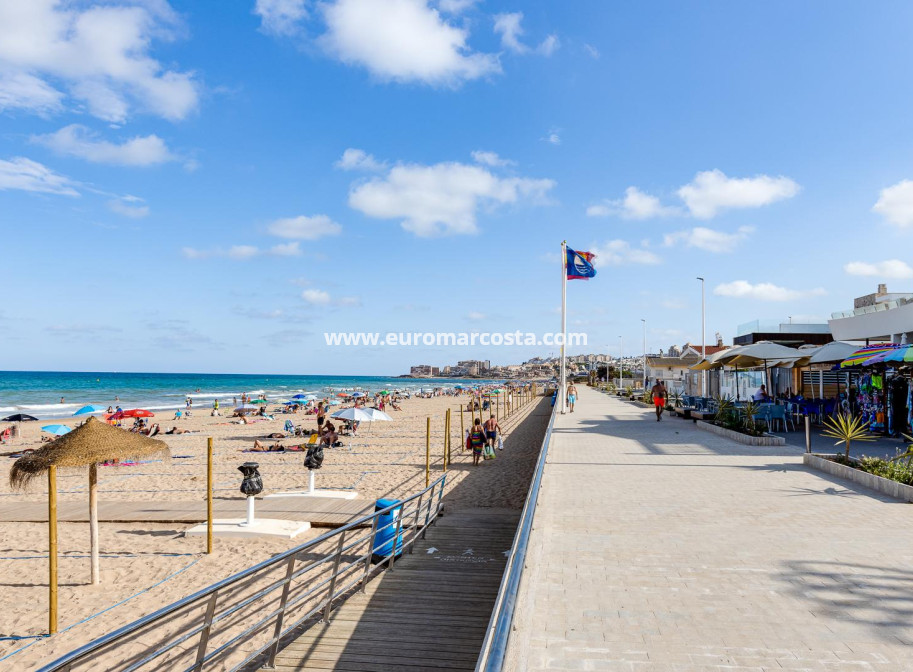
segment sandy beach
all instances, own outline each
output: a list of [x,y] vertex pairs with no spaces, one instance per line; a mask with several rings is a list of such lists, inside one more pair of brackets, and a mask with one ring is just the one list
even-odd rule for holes
[[[90,640],[229,575],[320,534],[324,529],[313,529],[291,541],[268,539],[216,539],[213,555],[206,556],[204,539],[183,537],[184,524],[100,524],[101,585],[89,585],[89,537],[86,523],[60,523],[60,632],[52,638],[38,637],[47,630],[47,524],[3,522],[0,526],[0,563],[7,588],[0,596],[0,665],[30,670]],[[318,488],[354,489],[367,504],[380,497],[404,497],[424,487],[426,418],[431,417],[432,479],[442,473],[445,412],[452,408],[453,463],[449,469],[445,506],[452,511],[464,507],[521,508],[547,420],[548,401],[540,398],[503,422],[505,449],[496,460],[472,467],[470,454],[461,451],[459,406],[467,397],[442,397],[403,400],[402,411],[390,411],[394,421],[362,425],[356,436],[342,437],[344,446],[327,450],[323,468],[316,473]],[[243,452],[271,433],[281,432],[287,418],[304,427],[316,429],[315,416],[298,413],[246,425],[232,424],[227,417],[210,417],[210,408],[199,408],[188,418],[172,422],[172,411],[156,416],[163,430],[176,425],[193,433],[158,436],[170,445],[172,459],[99,468],[99,501],[184,501],[205,499],[207,436],[214,439],[215,498],[241,498],[239,464],[249,460],[259,462],[265,494],[306,489],[308,476],[301,452],[263,453]],[[87,470],[62,471],[58,477],[59,502],[87,503]],[[12,491],[5,477],[0,484],[0,503],[47,502],[46,478],[36,479],[26,492]],[[40,447],[40,426],[51,421],[22,423],[22,436],[4,450]],[[299,443],[301,439],[282,439],[284,446]],[[71,417],[59,421],[74,426],[77,420]]]

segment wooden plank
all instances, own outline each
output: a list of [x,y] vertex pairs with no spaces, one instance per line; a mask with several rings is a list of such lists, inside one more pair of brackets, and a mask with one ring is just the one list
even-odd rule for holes
[[281,651],[277,659],[277,670],[338,670],[342,672],[395,670],[441,672],[445,670],[474,670],[506,561],[504,551],[511,547],[518,517],[515,511],[493,514],[489,512],[467,511],[446,516],[428,530],[427,538],[416,543],[415,552],[396,560],[393,572],[384,572],[367,585],[366,593],[357,593],[336,606],[329,624],[313,624]]

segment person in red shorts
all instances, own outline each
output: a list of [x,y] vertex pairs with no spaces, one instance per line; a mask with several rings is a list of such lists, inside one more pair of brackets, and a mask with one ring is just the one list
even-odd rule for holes
[[661,380],[657,379],[655,384],[651,389],[654,404],[656,413],[656,420],[660,421],[664,409],[666,396],[666,388]]

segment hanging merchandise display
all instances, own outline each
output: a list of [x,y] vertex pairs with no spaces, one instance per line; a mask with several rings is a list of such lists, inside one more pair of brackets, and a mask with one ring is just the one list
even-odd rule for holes
[[879,375],[866,374],[859,377],[856,400],[857,409],[864,423],[868,423],[871,430],[884,430],[884,418],[883,377]]

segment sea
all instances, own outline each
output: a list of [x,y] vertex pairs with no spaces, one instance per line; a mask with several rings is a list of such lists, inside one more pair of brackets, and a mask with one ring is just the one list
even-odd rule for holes
[[43,419],[68,417],[85,405],[120,406],[125,409],[140,408],[155,412],[183,408],[187,397],[192,397],[194,408],[210,408],[217,398],[224,409],[243,393],[257,397],[264,394],[269,401],[281,401],[300,393],[312,393],[320,397],[356,390],[375,392],[383,390],[417,392],[438,387],[454,387],[458,385],[478,385],[480,380],[436,379],[415,379],[390,377],[165,373],[0,371],[0,417],[21,412]]

